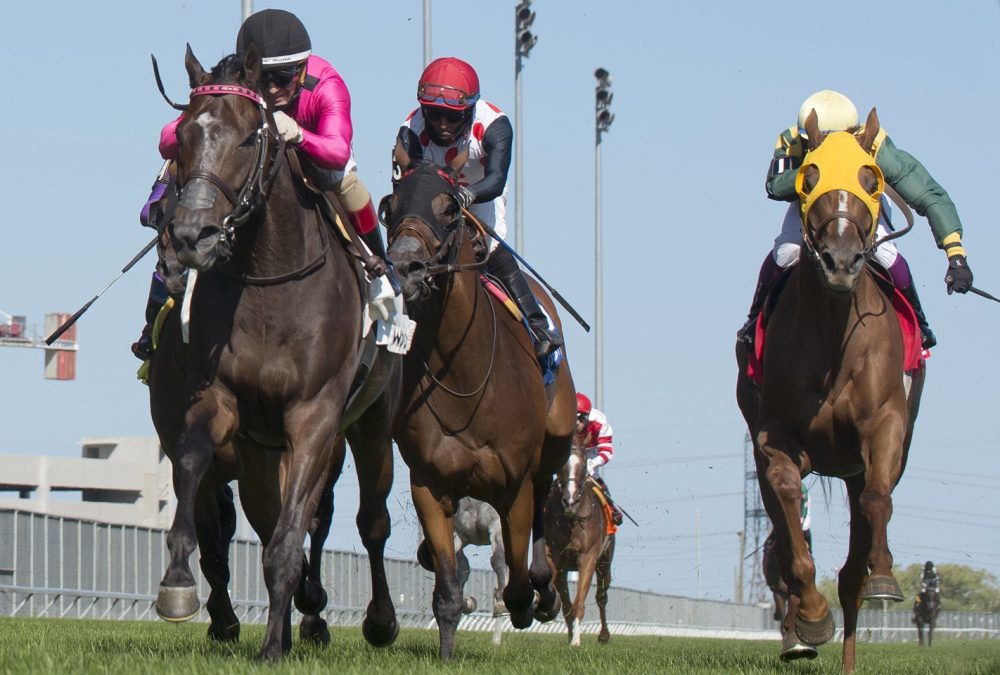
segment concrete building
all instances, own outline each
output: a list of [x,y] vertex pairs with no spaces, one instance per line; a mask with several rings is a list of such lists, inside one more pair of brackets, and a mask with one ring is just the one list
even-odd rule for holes
[[0,454],[0,507],[108,523],[168,529],[174,512],[171,466],[155,437],[107,437],[82,439],[80,458]]

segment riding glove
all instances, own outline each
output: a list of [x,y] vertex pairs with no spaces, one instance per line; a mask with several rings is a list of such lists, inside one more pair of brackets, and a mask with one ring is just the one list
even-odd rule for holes
[[275,124],[278,133],[286,142],[294,145],[302,142],[302,133],[296,121],[281,110],[274,113]]
[[956,255],[949,258],[949,265],[945,280],[947,287],[947,291],[950,296],[953,292],[964,293],[969,291],[973,282],[973,275],[964,255]]
[[604,460],[599,456],[587,459],[587,467],[588,473],[592,474],[594,470],[605,464]]
[[455,196],[458,203],[461,208],[467,208],[476,200],[476,193],[466,186],[459,186],[456,190]]

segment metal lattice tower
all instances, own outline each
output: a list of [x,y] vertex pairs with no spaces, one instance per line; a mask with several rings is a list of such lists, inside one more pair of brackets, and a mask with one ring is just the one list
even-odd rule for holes
[[745,601],[750,604],[765,603],[770,601],[769,592],[763,575],[762,562],[762,548],[770,528],[769,518],[762,504],[756,473],[756,467],[753,455],[753,445],[748,433],[744,441],[744,552],[741,569],[745,592]]

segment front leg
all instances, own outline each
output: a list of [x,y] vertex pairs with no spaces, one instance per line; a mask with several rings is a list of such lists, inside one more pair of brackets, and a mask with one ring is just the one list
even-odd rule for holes
[[202,479],[210,466],[217,449],[228,440],[237,424],[235,400],[229,392],[217,386],[204,389],[185,414],[186,428],[174,449],[172,462],[174,491],[177,499],[175,516],[167,537],[170,559],[158,593],[156,608],[159,617],[172,622],[187,621],[196,615],[200,607],[195,580],[189,565],[189,558],[196,546],[195,506]]

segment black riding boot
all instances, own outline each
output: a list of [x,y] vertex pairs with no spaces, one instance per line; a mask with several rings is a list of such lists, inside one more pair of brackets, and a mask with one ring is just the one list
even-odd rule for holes
[[902,294],[914,309],[922,337],[922,345],[923,349],[929,349],[937,344],[936,338],[928,323],[920,302],[917,292],[915,283],[911,282],[909,286],[904,289],[899,289]]
[[549,328],[548,321],[517,262],[509,251],[500,245],[490,254],[488,268],[504,285],[521,311],[525,316],[536,338],[536,355],[540,360],[563,345],[563,340],[557,330]]
[[757,319],[775,281],[780,275],[781,270],[774,260],[773,256],[769,251],[761,267],[747,319],[743,326],[737,332],[737,342],[745,345],[748,350],[753,349]]
[[160,310],[167,301],[168,293],[164,282],[158,272],[154,272],[152,276],[145,314],[146,323],[138,340],[131,345],[131,351],[138,358],[143,361],[149,358],[153,351],[152,327]]

